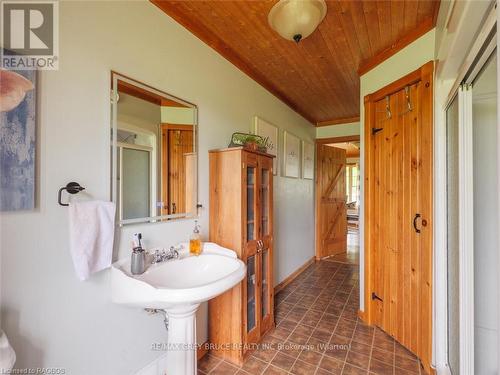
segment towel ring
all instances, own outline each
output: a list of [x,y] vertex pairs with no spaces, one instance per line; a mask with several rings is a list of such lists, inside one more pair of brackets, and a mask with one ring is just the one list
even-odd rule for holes
[[59,205],[64,206],[69,206],[69,204],[67,203],[62,203],[61,199],[62,197],[62,191],[65,190],[70,194],[76,194],[86,189],[79,184],[80,183],[74,182],[70,182],[65,186],[60,188],[58,194],[58,201]]

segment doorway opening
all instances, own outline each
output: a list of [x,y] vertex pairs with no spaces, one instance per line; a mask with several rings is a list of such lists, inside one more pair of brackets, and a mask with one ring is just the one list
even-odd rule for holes
[[338,262],[354,264],[359,264],[359,226],[360,184],[359,162],[360,154],[360,139],[359,135],[321,139],[317,139],[316,175],[316,259],[330,258]]

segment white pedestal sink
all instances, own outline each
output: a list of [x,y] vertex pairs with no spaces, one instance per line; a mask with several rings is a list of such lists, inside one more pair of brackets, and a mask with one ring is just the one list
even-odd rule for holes
[[180,254],[180,258],[152,265],[141,275],[131,275],[130,270],[130,258],[120,260],[113,264],[111,269],[112,295],[113,302],[133,307],[161,309],[165,310],[169,319],[168,338],[168,350],[165,373],[169,375],[195,375],[197,371],[196,352],[196,326],[195,315],[200,303],[215,297],[232,288],[242,280],[246,273],[246,265],[238,259],[235,252],[221,247],[213,243],[205,243],[202,254],[198,256],[190,256],[186,244]]

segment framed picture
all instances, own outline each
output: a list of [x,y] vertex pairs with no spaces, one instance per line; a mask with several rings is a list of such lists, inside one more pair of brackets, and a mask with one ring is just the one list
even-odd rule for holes
[[285,130],[284,134],[283,161],[283,165],[284,169],[283,174],[285,177],[300,178],[300,142],[299,138]]
[[32,70],[20,71],[13,71],[0,69],[0,85],[2,89],[0,93],[0,211],[8,211],[31,210],[35,208],[35,177],[36,135],[36,71]]
[[314,179],[314,144],[302,140],[302,179]]
[[254,120],[254,133],[266,139],[267,137],[269,146],[268,145],[267,153],[276,156],[273,160],[273,174],[277,175],[278,171],[279,145],[279,129],[274,125],[262,119],[255,115]]

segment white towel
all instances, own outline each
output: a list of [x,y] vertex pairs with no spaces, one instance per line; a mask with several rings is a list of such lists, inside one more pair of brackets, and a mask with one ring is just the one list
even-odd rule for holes
[[88,279],[91,273],[97,272],[110,266],[112,261],[113,244],[114,238],[115,204],[110,202],[94,201],[70,202],[69,210],[70,247],[76,274],[81,281]]

